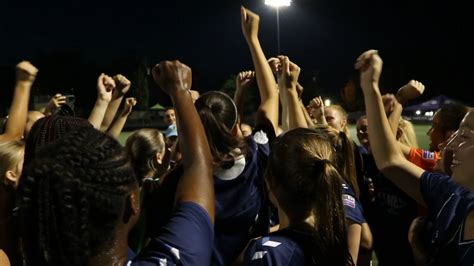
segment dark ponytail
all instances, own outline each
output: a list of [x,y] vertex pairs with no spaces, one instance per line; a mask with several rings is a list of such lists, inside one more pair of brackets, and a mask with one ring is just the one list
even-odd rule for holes
[[[329,160],[316,160],[314,164],[314,177],[319,176],[316,180],[312,187],[313,193],[313,197],[312,201],[315,219],[315,225],[313,233],[315,237],[312,245],[312,259],[313,265],[351,265],[352,259],[348,251],[347,236],[344,209],[342,201],[342,179],[338,172]],[[347,250],[347,253],[341,253],[341,250]],[[326,189],[327,193],[323,193]]]
[[235,136],[232,132],[237,120],[237,111],[235,105],[229,96],[221,92],[213,91],[204,94],[194,103],[203,124],[213,158],[215,163],[224,169],[232,167],[235,159],[229,154],[237,148],[241,149],[242,153],[245,153],[246,146],[244,142]]

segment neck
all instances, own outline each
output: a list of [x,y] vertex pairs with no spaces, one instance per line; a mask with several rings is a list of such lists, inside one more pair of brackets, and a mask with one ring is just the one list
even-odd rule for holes
[[127,246],[128,231],[123,224],[116,232],[117,232],[114,239],[109,247],[102,251],[97,255],[89,259],[89,265],[93,266],[108,265],[119,265],[121,266],[126,265],[127,261],[128,253],[128,244]]

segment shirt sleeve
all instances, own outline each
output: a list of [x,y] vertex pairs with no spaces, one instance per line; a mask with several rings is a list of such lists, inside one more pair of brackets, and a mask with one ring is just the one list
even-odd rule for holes
[[191,202],[186,202],[180,204],[170,220],[160,231],[159,235],[151,240],[150,244],[136,257],[131,265],[136,266],[163,265],[210,265],[213,245],[213,240],[214,234],[213,225],[207,213],[203,208],[196,204]]
[[453,193],[456,191],[456,185],[452,182],[451,177],[444,175],[436,173],[424,172],[421,177],[420,189],[423,198],[429,210],[433,213],[438,213],[442,206],[451,195]]
[[347,194],[342,194],[343,205],[344,205],[345,218],[350,220],[354,222],[354,223],[361,224],[366,223],[366,221],[363,214],[363,209],[360,203],[353,195]]
[[410,153],[407,159],[409,161],[423,169],[427,171],[433,171],[433,167],[434,168],[436,163],[439,158],[439,154],[435,152],[431,152],[426,150],[414,148],[411,148]]

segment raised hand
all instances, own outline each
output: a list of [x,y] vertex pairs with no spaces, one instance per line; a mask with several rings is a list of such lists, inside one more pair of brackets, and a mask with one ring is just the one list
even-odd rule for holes
[[410,80],[408,83],[399,89],[396,95],[397,99],[402,103],[406,103],[407,101],[412,100],[422,95],[425,89],[425,87],[421,82],[414,80]]
[[308,106],[310,111],[311,116],[316,119],[319,117],[323,116],[325,115],[324,111],[325,107],[323,99],[319,96],[317,97],[313,98],[310,102]]
[[130,80],[129,80],[124,76],[120,74],[118,74],[113,77],[114,82],[115,80],[116,88],[113,93],[115,97],[116,96],[120,97],[124,95],[129,91],[131,84]]
[[281,66],[280,59],[275,57],[273,57],[269,59],[268,62],[273,73],[277,78],[278,80],[281,74]]
[[238,74],[236,78],[236,87],[239,89],[245,89],[249,87],[255,79],[255,72],[253,71],[243,71]]
[[61,106],[66,103],[66,96],[64,96],[61,94],[57,93],[52,97],[48,103],[45,108],[45,113],[46,115],[51,114],[57,109]]
[[382,69],[383,62],[379,55],[377,50],[370,50],[363,53],[357,60],[355,66],[356,69],[360,70],[360,75],[361,73],[360,80],[361,86],[363,90],[374,88],[374,85],[378,90],[378,85]]
[[241,7],[241,23],[243,34],[247,42],[255,41],[258,39],[259,21],[260,19],[258,15],[247,9],[243,7]]
[[297,84],[301,68],[289,60],[290,59],[286,56],[279,56],[280,61],[282,66],[282,73],[279,82],[280,88],[283,88],[280,86],[285,86],[283,87],[287,89],[293,91],[297,94],[296,86]]
[[128,98],[126,98],[125,101],[124,106],[122,112],[122,116],[127,116],[131,113],[133,108],[137,103],[137,102],[136,98],[132,97]]
[[27,61],[23,61],[16,65],[16,80],[19,81],[29,82],[33,83],[35,79],[38,72],[38,69],[29,62]]
[[112,98],[112,93],[116,86],[115,81],[109,76],[103,73],[98,77],[97,84],[98,99],[108,102],[110,102]]
[[395,106],[398,102],[394,95],[392,94],[386,94],[382,96],[382,101],[384,105],[385,113],[388,114],[389,114],[394,110]]
[[173,61],[164,61],[155,66],[152,71],[155,82],[159,85],[161,89],[169,95],[176,93],[181,91],[186,92],[191,89],[192,79],[192,71],[187,65],[183,64],[177,60]]

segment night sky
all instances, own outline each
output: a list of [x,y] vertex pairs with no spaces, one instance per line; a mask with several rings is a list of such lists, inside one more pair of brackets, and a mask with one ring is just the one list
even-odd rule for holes
[[[260,38],[267,57],[277,54],[276,31],[276,11],[263,4],[263,0],[242,1],[212,0],[197,1],[111,2],[92,5],[74,1],[56,3],[53,7],[41,6],[39,1],[27,7],[10,5],[7,1],[0,4],[0,81],[2,85],[0,104],[8,103],[13,82],[13,66],[21,59],[29,59],[40,68],[39,80],[34,93],[48,93],[75,88],[80,101],[92,104],[95,94],[95,78],[102,71],[127,73],[132,67],[127,63],[139,59],[150,66],[164,59],[178,59],[192,67],[196,77],[194,87],[202,91],[219,88],[231,74],[250,68],[252,64],[249,52],[241,32],[239,6],[243,4],[261,15]],[[440,4],[428,1],[309,0],[294,0],[292,6],[280,10],[281,43],[282,53],[287,55],[303,69],[301,79],[308,97],[318,95],[317,87],[327,95],[338,96],[342,87],[354,76],[353,64],[357,56],[363,51],[371,48],[378,49],[384,61],[382,87],[387,91],[393,91],[411,79],[421,80],[427,87],[425,99],[442,93],[469,104],[474,103],[474,95],[471,82],[474,72],[472,65],[474,23],[467,7],[453,2]]]

